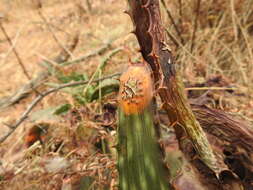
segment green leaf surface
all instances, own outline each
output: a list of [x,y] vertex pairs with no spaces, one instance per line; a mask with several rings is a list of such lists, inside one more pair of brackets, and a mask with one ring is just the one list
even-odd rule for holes
[[66,114],[71,108],[72,107],[71,104],[64,104],[59,106],[58,106],[54,112],[53,114],[58,115]]
[[99,98],[99,94],[101,91],[101,97],[102,97],[108,94],[113,92],[117,92],[119,88],[119,81],[115,79],[108,79],[101,81],[100,85],[97,86],[94,90],[90,96],[91,100],[92,101],[96,100]]

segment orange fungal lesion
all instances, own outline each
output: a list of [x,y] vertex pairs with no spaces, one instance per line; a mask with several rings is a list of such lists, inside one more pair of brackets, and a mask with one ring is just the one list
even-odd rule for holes
[[151,71],[148,65],[144,64],[134,64],[130,66],[129,66],[126,72],[124,72],[120,78],[120,90],[118,100],[119,100],[119,104],[124,113],[128,115],[133,114],[141,113],[150,103],[153,96],[153,83],[151,75]]

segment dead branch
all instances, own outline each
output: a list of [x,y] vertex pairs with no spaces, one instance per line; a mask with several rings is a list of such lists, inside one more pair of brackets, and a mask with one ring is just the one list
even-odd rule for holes
[[[220,181],[223,183],[229,182],[227,183],[224,188],[226,190],[239,190],[233,184],[229,183],[234,180],[237,181],[240,177],[240,182],[235,183],[243,185],[245,190],[252,190],[253,174],[253,160],[252,162],[253,154],[253,123],[248,122],[248,123],[232,114],[219,110],[210,108],[204,105],[191,104],[192,109],[194,114],[204,130],[206,134],[213,149],[214,149],[221,167],[227,167],[227,169],[220,174]],[[184,154],[188,161],[190,163],[202,171],[202,175],[197,175],[202,183],[206,186],[208,190],[213,190],[222,189],[220,182],[213,180],[209,180],[213,178],[213,174],[207,171],[200,167],[202,163],[197,160],[199,159],[195,157],[194,150],[191,145],[191,142],[186,140],[179,144],[181,149],[185,149]],[[159,111],[159,115],[162,123],[166,125],[169,123],[166,112],[162,111]],[[233,176],[230,171],[236,174],[238,177]],[[232,177],[233,180],[229,179]]]
[[92,6],[90,2],[90,0],[86,0],[86,4],[89,12],[93,11],[92,10]]
[[[226,164],[230,171],[236,174],[239,178],[245,190],[251,190],[253,187],[253,127],[252,123],[248,123],[243,120],[239,119],[234,115],[229,114],[221,110],[212,109],[205,106],[192,105],[192,109],[197,119],[208,136],[211,143],[216,152],[219,156],[220,161]],[[222,172],[219,179],[223,180],[229,177],[227,172]]]
[[48,73],[46,72],[42,72],[34,79],[33,79],[26,84],[21,87],[15,92],[11,95],[10,96],[4,97],[0,99],[0,110],[1,110],[18,102],[22,99],[28,96],[33,90],[31,87],[32,85],[34,89],[35,88],[39,87],[45,81],[48,76]]
[[215,156],[203,130],[194,115],[187,100],[187,98],[184,92],[184,86],[180,75],[177,71],[175,63],[174,63],[170,49],[166,43],[165,35],[165,31],[162,25],[159,4],[159,0],[149,0],[144,2],[139,0],[136,1],[128,0],[130,7],[129,14],[134,24],[135,28],[134,32],[137,37],[141,50],[142,55],[145,60],[152,68],[156,84],[158,84],[156,88],[161,98],[163,105],[166,110],[171,121],[178,124],[183,127],[191,141],[197,153],[205,165],[217,174],[221,172]]
[[170,11],[166,5],[165,1],[163,0],[161,0],[161,2],[163,5],[170,20],[177,34],[180,39],[181,43],[184,44],[184,40],[181,35],[180,30],[179,30],[177,25],[176,24],[172,15],[170,12]]
[[200,11],[200,8],[201,0],[197,0],[196,12],[194,22],[194,26],[192,35],[191,42],[190,52],[192,53],[194,46],[195,39],[196,35],[196,33],[198,26],[198,19]]
[[36,9],[38,10],[38,14],[46,25],[51,34],[52,34],[53,38],[60,47],[67,53],[71,56],[72,54],[62,43],[58,38],[53,30],[51,26],[48,22],[46,18],[43,13],[42,14],[41,8]]
[[70,65],[77,64],[86,60],[94,56],[103,54],[107,49],[111,47],[111,46],[114,41],[115,40],[109,40],[109,41],[97,49],[90,52],[77,58],[70,61],[63,62],[61,65],[64,66]]
[[182,11],[182,0],[178,0],[179,8],[179,26],[181,30],[182,28],[182,20],[183,16]]
[[64,88],[71,87],[79,85],[84,85],[90,83],[98,82],[106,79],[116,77],[114,76],[118,76],[122,73],[117,73],[104,77],[90,81],[89,80],[85,81],[72,82],[60,85],[54,88],[52,88],[46,91],[39,94],[29,105],[25,111],[21,116],[16,122],[14,125],[4,124],[9,126],[9,132],[0,138],[0,143],[2,143],[19,127],[22,122],[26,120],[33,109],[43,98],[47,96]]

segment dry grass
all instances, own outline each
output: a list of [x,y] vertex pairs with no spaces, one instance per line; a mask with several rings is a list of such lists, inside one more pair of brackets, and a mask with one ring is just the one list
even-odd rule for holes
[[[248,116],[252,116],[252,91],[253,78],[252,74],[253,68],[253,40],[252,36],[253,22],[253,13],[252,9],[253,3],[252,1],[229,0],[231,1],[222,1],[214,3],[210,1],[201,2],[200,10],[200,14],[198,18],[198,26],[196,32],[195,40],[192,42],[192,36],[194,29],[195,17],[197,2],[189,1],[183,1],[181,6],[182,14],[180,17],[180,7],[178,1],[171,1],[166,6],[171,13],[185,43],[180,43],[180,39],[175,30],[170,20],[166,15],[165,9],[163,9],[164,17],[168,31],[176,40],[179,44],[177,48],[171,41],[171,44],[174,48],[177,60],[181,65],[181,69],[186,80],[191,83],[200,83],[211,77],[219,75],[228,81],[231,86],[235,86],[239,89],[235,91],[237,95],[230,99],[231,96],[223,93],[222,98],[226,99],[229,96],[229,100],[225,103],[228,111],[240,112]],[[244,92],[245,97],[237,97]],[[195,45],[191,53],[192,43]]]
[[[179,47],[177,47],[171,42],[175,57],[180,64],[184,79],[192,84],[205,81],[214,76],[221,75],[230,85],[237,88],[234,93],[216,91],[213,98],[218,100],[219,107],[232,112],[239,113],[253,119],[253,36],[253,4],[251,0],[243,1],[239,0],[221,1],[215,4],[210,1],[206,1],[201,4],[195,40],[191,41],[194,26],[194,1],[182,1],[182,15],[180,16],[179,1],[175,0],[167,4],[184,41],[183,45],[167,17],[165,9],[162,9],[165,26],[171,35],[178,41]],[[28,119],[7,141],[0,145],[0,155],[1,159],[0,176],[4,174],[6,179],[0,182],[0,189],[61,189],[62,185],[67,185],[69,181],[78,183],[80,177],[86,175],[95,177],[95,183],[93,189],[106,185],[113,189],[116,184],[114,163],[115,153],[105,154],[93,146],[95,142],[104,138],[112,141],[115,137],[115,131],[104,128],[93,118],[100,112],[101,104],[95,102],[85,106],[86,114],[81,113],[81,120],[75,121],[76,114],[70,114],[68,118],[42,120],[38,122],[45,122],[50,124],[50,129],[47,134],[44,146],[36,144],[28,149],[24,146],[24,141],[27,130],[37,122]],[[77,31],[80,31],[80,41],[72,56],[72,60],[101,46],[109,40],[116,39],[112,44],[111,49],[122,46],[124,51],[111,58],[105,69],[104,73],[112,73],[120,71],[127,65],[129,58],[134,60],[138,58],[138,45],[134,36],[130,33],[132,24],[127,15],[123,14],[126,4],[121,1],[109,0],[92,1],[92,12],[88,11],[85,1],[59,0],[43,1],[42,12],[50,24],[61,44],[65,44],[69,37]],[[0,2],[0,11],[4,16],[3,25],[11,38],[29,74],[34,78],[43,68],[38,63],[45,57],[50,60],[61,50],[61,46],[53,39],[52,34],[41,19],[35,6],[28,0],[6,1]],[[0,97],[8,95],[27,82],[27,78],[23,73],[9,45],[0,32]],[[26,99],[0,113],[0,133],[6,132],[6,128],[1,123],[5,122],[12,123],[22,113],[26,106],[36,95],[31,95]],[[66,73],[73,71],[80,71],[91,75],[95,70],[101,61],[103,54],[76,65],[71,65],[62,69]],[[59,92],[47,97],[34,111],[58,105],[64,102],[75,104],[73,98],[65,93]],[[45,162],[59,156],[65,158],[68,163],[68,168],[59,172],[49,172],[45,166]],[[84,139],[78,136],[77,128],[85,129]],[[57,146],[60,141],[64,143],[61,148],[57,150],[51,147]],[[109,96],[102,102],[114,101]],[[193,43],[193,51],[190,50]],[[49,79],[55,81],[54,77]]]

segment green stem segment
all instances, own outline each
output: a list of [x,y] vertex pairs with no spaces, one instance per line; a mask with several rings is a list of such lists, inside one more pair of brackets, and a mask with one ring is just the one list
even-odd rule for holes
[[153,116],[150,105],[141,113],[126,115],[122,109],[119,110],[118,142],[118,160],[119,182],[119,190],[169,190],[169,183],[167,179],[166,173],[166,169],[162,160],[162,154],[160,150],[157,138],[157,134],[153,122]]

